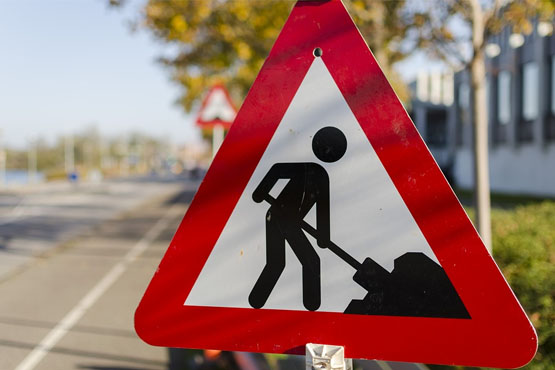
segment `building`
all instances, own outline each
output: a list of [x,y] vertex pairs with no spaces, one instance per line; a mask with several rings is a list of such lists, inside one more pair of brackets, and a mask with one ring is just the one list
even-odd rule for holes
[[453,117],[450,117],[450,108],[454,102],[454,77],[452,73],[419,73],[416,81],[409,85],[413,98],[411,102],[410,114],[419,132],[431,151],[436,161],[449,181],[453,184],[454,180],[453,175],[455,163],[454,126],[455,128]]
[[[500,193],[523,194],[555,197],[555,38],[552,33],[553,25],[540,23],[530,35],[512,34],[509,28],[491,38],[486,49],[490,55],[487,59],[487,79],[486,83],[488,106],[490,183],[492,191]],[[470,114],[472,107],[469,74],[465,71],[454,73],[451,84],[448,75],[422,75],[412,86],[415,93],[411,113],[415,123],[447,177],[460,188],[471,188],[473,184],[473,127]],[[435,99],[433,91],[437,90],[440,85],[443,96],[453,98]],[[447,91],[450,84],[454,87],[451,93]]]

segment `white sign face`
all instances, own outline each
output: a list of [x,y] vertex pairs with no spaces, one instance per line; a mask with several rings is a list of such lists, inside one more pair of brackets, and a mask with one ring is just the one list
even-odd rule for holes
[[234,108],[231,104],[225,92],[222,88],[215,87],[211,91],[208,97],[205,105],[200,113],[200,120],[206,122],[214,121],[219,120],[226,122],[233,122],[236,116],[236,112]]
[[[255,202],[252,195],[275,164],[316,164],[315,168],[323,168],[329,177],[329,222],[330,240],[360,262],[369,257],[391,273],[394,267],[394,260],[408,252],[420,252],[439,265],[439,263],[376,154],[321,58],[315,58],[311,66],[246,187],[184,304],[184,305],[253,308],[248,299],[266,264],[267,252],[267,219],[270,205],[267,201]],[[320,248],[313,237],[303,231],[320,260],[321,302],[316,310],[330,312],[344,312],[351,300],[363,298],[367,292],[353,281],[355,270],[328,249]],[[307,306],[303,304],[303,270],[300,260],[286,240],[285,251],[285,265],[262,308],[305,311]],[[340,159],[332,162],[323,162],[313,152],[313,139],[315,134],[325,127],[333,127],[342,131],[347,143],[346,150]],[[281,178],[268,192],[276,199],[288,184],[288,180]],[[317,229],[317,206],[313,206],[303,220]]]

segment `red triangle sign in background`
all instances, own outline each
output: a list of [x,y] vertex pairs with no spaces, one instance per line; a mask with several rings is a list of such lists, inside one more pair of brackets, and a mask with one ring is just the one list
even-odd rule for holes
[[[428,150],[340,0],[298,1],[262,68],[135,313],[135,327],[142,340],[158,346],[301,354],[307,342],[345,346],[345,357],[417,362],[512,368],[526,364],[534,355],[538,344],[535,331]],[[265,217],[269,204],[253,202],[253,190],[277,162],[315,164],[329,175],[331,238],[357,260],[348,266],[326,249],[314,247],[321,260],[322,291],[316,307],[304,309],[298,260],[287,245],[287,266],[265,304],[260,309],[249,306],[249,292],[265,265]],[[385,275],[394,275],[404,260],[401,256],[421,256],[448,279],[462,308],[453,314],[436,307],[420,312],[408,300],[400,306],[406,311],[384,310],[366,314],[343,313],[345,297],[364,298],[354,280],[341,278],[367,256],[372,257]],[[308,145],[320,129],[334,125],[346,135],[347,148],[343,158],[334,163],[318,162]],[[402,300],[404,286],[400,286],[398,296]],[[409,263],[405,268],[418,270]]]
[[212,127],[216,125],[220,125],[226,128],[230,127],[234,120],[237,112],[227,90],[223,85],[216,84],[210,89],[203,100],[195,121],[196,125],[202,127]]

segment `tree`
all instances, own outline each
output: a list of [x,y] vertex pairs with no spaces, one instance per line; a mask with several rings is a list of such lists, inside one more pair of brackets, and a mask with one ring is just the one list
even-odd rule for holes
[[[173,56],[160,58],[161,62],[170,69],[172,78],[183,87],[183,94],[179,102],[189,112],[208,87],[216,83],[225,83],[236,103],[242,101],[266,58],[294,3],[289,0],[247,1],[224,1],[208,0],[202,1],[180,0],[149,0],[144,9],[143,25],[152,31],[156,37],[163,41],[177,46],[178,52]],[[408,96],[404,86],[391,68],[393,64],[406,56],[408,51],[402,51],[399,45],[410,27],[401,15],[405,0],[396,1],[378,0],[344,0],[346,5],[377,58],[402,98]]]
[[453,65],[467,69],[470,75],[473,105],[471,119],[474,124],[474,162],[476,209],[476,226],[487,247],[491,252],[491,233],[488,152],[488,139],[487,122],[485,49],[489,36],[500,32],[504,27],[512,27],[515,32],[531,33],[534,18],[553,20],[554,0],[434,0],[415,3],[407,12],[415,25],[417,46],[426,49],[432,54]]

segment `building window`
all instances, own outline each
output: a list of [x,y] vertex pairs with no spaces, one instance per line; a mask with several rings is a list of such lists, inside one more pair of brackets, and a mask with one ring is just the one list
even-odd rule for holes
[[507,127],[511,120],[511,75],[510,71],[500,71],[496,80],[496,86],[497,100],[491,103],[496,114],[493,126],[493,141],[496,143],[503,143],[507,141],[507,134],[508,130]]
[[500,125],[506,125],[510,123],[511,117],[511,103],[510,99],[511,85],[511,75],[509,71],[501,71],[498,76],[498,91],[497,110],[498,114],[497,118]]
[[458,100],[459,106],[462,108],[468,109],[470,105],[470,91],[469,87],[467,83],[461,83],[459,87],[459,91]]
[[551,115],[555,117],[555,55],[553,55],[551,59],[551,100],[550,107]]
[[492,93],[493,88],[492,87],[492,81],[493,77],[489,74],[486,75],[485,86],[486,104],[487,120],[487,124],[488,126],[492,125],[491,115]]
[[549,83],[550,106],[549,113],[546,118],[545,125],[545,138],[552,141],[555,140],[555,55],[551,56],[550,71],[550,85]]
[[445,109],[440,109],[438,110],[430,110],[427,112],[426,123],[426,140],[427,144],[431,147],[435,147],[440,148],[446,147],[447,143],[447,113]]
[[533,140],[533,121],[538,117],[539,111],[539,90],[538,86],[539,82],[538,70],[538,66],[536,62],[529,62],[522,65],[521,76],[522,87],[521,90],[521,119],[518,126],[517,136],[520,142]]
[[522,82],[522,118],[527,121],[535,120],[538,116],[539,112],[539,106],[538,85],[539,81],[538,77],[538,66],[536,62],[530,62],[523,65],[522,74],[523,81]]
[[463,124],[468,123],[470,119],[470,89],[468,84],[463,82],[459,85],[457,93],[457,103],[458,113],[456,131],[456,142],[459,146],[463,145]]

